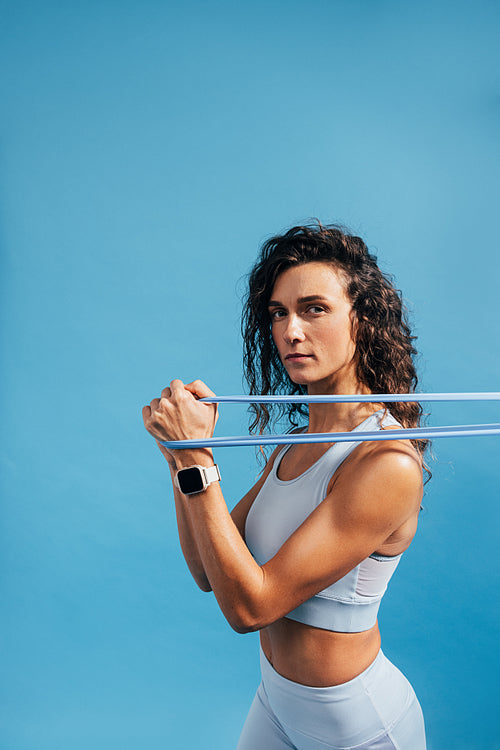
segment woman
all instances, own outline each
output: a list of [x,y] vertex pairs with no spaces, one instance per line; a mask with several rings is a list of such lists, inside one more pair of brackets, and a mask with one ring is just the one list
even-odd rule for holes
[[[421,499],[424,442],[395,441],[293,445],[273,451],[260,478],[230,514],[226,508],[211,450],[162,450],[172,474],[180,540],[189,569],[202,590],[213,591],[225,617],[238,633],[260,630],[262,680],[242,732],[237,750],[319,749],[422,750],[426,747],[421,708],[407,679],[383,656],[376,614],[388,581],[416,532]],[[412,359],[415,353],[400,297],[362,241],[335,226],[299,226],[266,242],[253,270],[244,315],[245,365],[251,393],[363,394],[413,391],[417,381]],[[212,393],[201,380],[186,385],[177,379],[142,411],[146,429],[160,441],[211,437],[217,418],[217,407],[197,400]],[[417,426],[422,412],[417,403],[380,404],[374,395],[373,403],[312,403],[308,409],[307,432],[355,431]],[[255,405],[253,427],[264,428],[272,416],[266,407]],[[302,406],[288,405],[289,424],[297,426]]]

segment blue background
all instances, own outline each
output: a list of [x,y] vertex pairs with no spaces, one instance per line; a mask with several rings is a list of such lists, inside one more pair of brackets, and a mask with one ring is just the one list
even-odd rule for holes
[[[274,0],[246,2],[157,1],[17,2],[1,2],[0,49],[0,235],[2,250],[2,423],[0,747],[6,750],[159,750],[167,747],[233,749],[258,681],[257,635],[238,636],[228,627],[211,595],[201,594],[190,578],[179,550],[167,466],[142,425],[141,410],[173,377],[204,379],[218,394],[242,392],[239,318],[244,280],[260,244],[268,236],[311,217],[343,222],[362,235],[404,292],[419,339],[421,390],[499,390],[498,284],[499,126],[500,122],[499,33],[500,8],[497,2],[394,2],[383,0]],[[500,748],[497,729],[498,617],[498,437],[437,441],[419,532],[398,570],[380,613],[384,652],[410,677],[426,714],[429,750]],[[252,448],[219,450],[224,494],[231,508],[258,475]],[[498,404],[433,406],[430,424],[499,421]],[[227,405],[222,409],[217,435],[246,433],[245,408]]]

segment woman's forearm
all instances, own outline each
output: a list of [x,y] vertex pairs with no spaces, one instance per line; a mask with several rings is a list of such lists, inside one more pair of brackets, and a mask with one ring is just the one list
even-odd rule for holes
[[[214,482],[204,492],[188,497],[175,490],[179,533],[182,549],[191,572],[200,587],[207,590],[211,587],[226,618],[236,630],[253,630],[254,616],[260,609],[264,575],[263,571],[253,558],[229,513],[220,489],[219,482]],[[217,405],[201,402],[202,397],[215,395],[199,380],[186,386],[179,380],[173,380],[168,388],[162,390],[162,395],[143,408],[143,417],[146,428],[158,441],[172,441],[201,438],[212,435],[217,419]],[[190,450],[170,449],[158,442],[173,471],[195,465],[210,467],[214,463],[211,451],[204,449]]]
[[[256,563],[231,517],[226,505],[219,483],[215,482],[203,492],[187,497],[179,494],[189,527],[192,533],[200,559],[200,564],[224,614],[230,625],[239,632],[246,632],[257,629],[262,616],[261,609],[264,577],[262,568]],[[208,466],[212,464],[201,454],[183,452],[178,469],[196,464]]]
[[[203,567],[187,509],[186,504],[186,497],[181,494],[174,481],[178,468],[174,455],[164,447],[161,443],[157,442],[158,447],[169,465],[175,503],[178,532],[181,549],[189,569],[195,581],[201,590],[208,592],[211,588]],[[207,450],[206,455],[207,460],[213,460],[211,452]]]
[[172,466],[170,467],[175,504],[178,533],[182,552],[188,567],[195,581],[201,590],[208,592],[212,590],[204,568],[193,531],[192,525],[187,506],[188,499],[182,495],[174,483],[174,478],[176,471]]

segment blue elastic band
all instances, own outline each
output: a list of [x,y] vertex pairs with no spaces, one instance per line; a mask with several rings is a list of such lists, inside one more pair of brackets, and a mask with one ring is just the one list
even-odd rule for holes
[[311,395],[240,395],[206,397],[199,400],[208,403],[331,403],[360,403],[364,402],[375,403],[404,402],[470,401],[500,401],[500,392],[472,392],[462,393],[419,393],[385,394]]
[[[161,445],[173,449],[274,445],[300,443],[318,443],[351,442],[415,439],[431,439],[449,437],[468,437],[500,435],[500,423],[491,424],[462,425],[410,428],[387,430],[351,432],[266,434],[243,436],[217,437],[196,440],[158,441]],[[304,395],[259,395],[213,396],[199,399],[206,403],[338,403],[369,403],[452,401],[500,401],[500,392],[474,392],[470,393],[414,393],[392,394]]]
[[432,439],[446,437],[470,437],[494,435],[500,435],[500,422],[491,424],[466,425],[388,430],[353,432],[326,433],[266,434],[251,436],[217,437],[196,440],[158,441],[167,448],[176,449],[215,447],[231,447],[257,445],[273,445],[299,443],[315,443],[352,442],[415,439]]

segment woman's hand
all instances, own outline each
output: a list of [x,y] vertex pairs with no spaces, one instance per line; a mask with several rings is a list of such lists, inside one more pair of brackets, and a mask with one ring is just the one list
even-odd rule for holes
[[[200,398],[216,395],[202,381],[198,380],[186,385],[177,379],[172,381],[169,387],[163,389],[160,398],[153,399],[149,406],[143,407],[142,413],[145,427],[152,436],[158,440],[169,441],[192,439],[204,439],[212,436],[218,417],[217,404],[199,403]],[[172,468],[176,468],[175,456],[180,452],[165,448],[159,444],[160,449]]]

